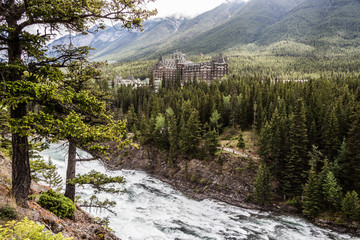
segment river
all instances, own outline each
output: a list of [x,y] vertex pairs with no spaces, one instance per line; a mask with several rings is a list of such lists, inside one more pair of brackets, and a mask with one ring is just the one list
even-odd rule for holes
[[[221,202],[210,200],[196,201],[188,198],[178,191],[174,190],[171,186],[142,172],[136,171],[115,171],[109,172],[97,161],[78,163],[77,173],[87,173],[94,169],[115,176],[124,176],[127,182],[124,186],[113,186],[120,188],[125,187],[127,193],[114,195],[106,194],[98,194],[99,199],[107,199],[114,200],[118,203],[114,209],[116,215],[105,211],[97,211],[93,209],[85,209],[94,216],[101,217],[109,217],[110,225],[118,237],[124,240],[203,240],[272,239],[276,240],[283,239],[302,239],[306,240],[319,239],[355,239],[348,235],[340,234],[330,230],[320,228],[300,218],[240,208]],[[46,160],[50,157],[58,167],[60,174],[64,179],[66,170],[66,148],[58,144],[51,144],[50,148],[40,153]],[[77,195],[85,199],[92,195],[92,189],[77,187]],[[82,151],[78,151],[79,155],[87,155]]]

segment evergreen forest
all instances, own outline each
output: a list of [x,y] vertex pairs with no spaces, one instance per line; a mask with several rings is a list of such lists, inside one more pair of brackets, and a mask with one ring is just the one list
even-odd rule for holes
[[[261,158],[257,161],[260,166],[255,186],[254,200],[262,204],[269,203],[272,199],[285,200],[302,210],[305,216],[313,219],[322,212],[336,213],[350,211],[347,218],[358,219],[359,210],[356,192],[360,191],[360,154],[359,150],[360,134],[360,81],[359,77],[339,75],[335,77],[323,77],[299,81],[278,80],[270,77],[232,75],[221,81],[214,81],[209,84],[196,79],[182,84],[164,79],[160,88],[155,91],[151,80],[149,86],[136,88],[122,85],[110,90],[114,96],[112,107],[116,117],[127,119],[127,130],[135,135],[135,140],[146,146],[154,146],[161,150],[169,152],[168,164],[176,166],[179,156],[186,159],[196,158],[211,161],[217,153],[221,133],[227,129],[250,130],[256,137],[258,153]],[[354,204],[346,211],[347,199],[353,199]],[[269,187],[270,180],[274,182],[273,187]]]

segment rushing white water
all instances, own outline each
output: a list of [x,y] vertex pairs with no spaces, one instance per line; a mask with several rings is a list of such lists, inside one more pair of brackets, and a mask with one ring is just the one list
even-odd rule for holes
[[[228,240],[243,239],[302,239],[306,240],[315,239],[355,239],[350,236],[319,228],[308,222],[299,218],[274,214],[270,212],[263,212],[245,209],[212,200],[196,201],[188,198],[168,185],[142,172],[134,171],[115,171],[106,173],[113,176],[124,176],[127,182],[125,185],[126,193],[113,195],[109,194],[98,194],[99,199],[106,199],[115,200],[117,204],[114,210],[117,214],[101,211],[89,210],[92,215],[100,217],[110,216],[110,226],[121,239],[142,240],[148,239],[161,240],[175,239],[179,240],[212,239],[217,240],[224,239]],[[66,163],[66,149],[58,144],[52,144],[50,148],[40,154],[47,160],[49,156],[59,168],[60,173],[64,178]],[[94,169],[101,172],[106,172],[105,168],[98,162],[88,162],[84,163],[78,163],[77,168],[78,173],[87,173]],[[92,190],[88,188],[77,188],[77,194],[85,199],[92,194]],[[79,155],[86,155],[86,153],[79,151]],[[123,188],[119,184],[115,187]]]

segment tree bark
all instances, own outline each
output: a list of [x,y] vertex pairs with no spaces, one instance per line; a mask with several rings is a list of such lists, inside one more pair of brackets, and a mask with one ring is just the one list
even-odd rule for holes
[[74,179],[76,176],[76,142],[73,140],[69,140],[68,160],[67,170],[66,177],[66,184],[65,197],[67,197],[73,201],[74,203],[75,197],[75,185],[67,183],[69,182],[67,181]]
[[[26,202],[29,192],[31,183],[28,138],[17,133],[12,133],[12,195],[15,199],[17,203],[23,206],[27,206]],[[17,21],[21,18],[21,14],[17,14],[6,18],[6,21],[9,27],[16,30],[9,32],[8,41],[8,63],[11,65],[15,65],[21,62],[21,58],[22,50],[20,36]],[[11,118],[17,120],[22,118],[27,115],[27,103],[23,102],[19,102],[13,109],[12,107],[10,112]],[[20,80],[23,73],[14,68],[15,69],[11,69],[10,80],[14,82]],[[14,7],[14,1],[9,1],[10,7]]]
[[[12,136],[12,196],[15,198],[16,202],[22,205],[26,205],[26,200],[28,196],[30,188],[31,181],[30,172],[29,153],[28,138],[21,136],[17,133],[13,133]],[[26,116],[27,112],[25,103],[21,103],[16,108],[11,110],[11,118],[18,119],[24,116]]]

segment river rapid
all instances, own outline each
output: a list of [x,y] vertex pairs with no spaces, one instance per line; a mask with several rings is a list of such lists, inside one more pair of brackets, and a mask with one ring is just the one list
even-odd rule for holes
[[[107,171],[101,163],[95,161],[77,163],[77,173],[87,173],[94,169],[112,176],[124,176],[126,182],[125,186],[113,185],[117,188],[126,188],[126,193],[113,195],[104,193],[98,194],[97,197],[102,200],[109,199],[117,202],[117,206],[113,208],[116,214],[111,213],[105,210],[101,211],[94,209],[84,209],[94,216],[99,217],[109,217],[110,227],[118,237],[124,240],[202,240],[272,239],[276,240],[289,239],[302,239],[306,240],[319,239],[359,239],[344,234],[340,234],[326,229],[322,229],[300,218],[291,216],[279,215],[269,212],[263,212],[236,207],[225,203],[211,200],[196,201],[188,198],[178,191],[174,190],[171,186],[142,172],[136,171]],[[46,160],[50,157],[58,167],[60,175],[64,178],[66,170],[67,146],[59,144],[51,144],[50,148],[41,152],[40,155]],[[83,199],[87,199],[94,193],[90,187],[83,188],[77,187],[77,195]],[[85,157],[88,153],[78,150],[79,155]]]

